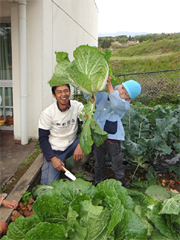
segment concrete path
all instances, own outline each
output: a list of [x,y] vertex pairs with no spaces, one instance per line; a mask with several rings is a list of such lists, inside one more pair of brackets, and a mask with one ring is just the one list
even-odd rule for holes
[[[1,129],[0,134],[0,186],[3,186],[12,176],[18,168],[23,161],[27,159],[30,154],[35,150],[35,144],[34,142],[30,142],[30,143],[26,145],[22,145],[14,140],[13,133],[13,131],[2,131]],[[43,163],[43,156],[44,155],[40,154],[33,163],[30,167],[17,183],[13,190],[9,194],[6,199],[12,200],[13,199],[19,202],[22,198],[22,194],[26,192],[31,186],[39,175],[40,173],[41,167]],[[14,209],[10,209],[3,207],[5,206],[1,206],[0,213],[0,220],[5,220],[8,224],[10,221],[11,214],[13,210]]]
[[[23,176],[21,178],[16,185],[9,195],[8,195],[6,199],[11,200],[15,200],[18,202],[21,200],[22,196],[22,194],[26,192],[34,183],[40,172],[41,167],[43,163],[43,156],[44,155],[40,154],[33,163]],[[12,212],[15,209],[10,209],[6,208],[3,206],[1,206],[0,213],[0,220],[6,221],[8,224],[10,221],[10,219]]]
[[0,130],[0,187],[4,185],[12,176],[18,168],[23,161],[26,160],[29,155],[33,152],[35,148],[35,144],[34,142],[30,142],[30,143],[26,145],[22,145],[14,140],[13,133],[13,131],[8,131]]

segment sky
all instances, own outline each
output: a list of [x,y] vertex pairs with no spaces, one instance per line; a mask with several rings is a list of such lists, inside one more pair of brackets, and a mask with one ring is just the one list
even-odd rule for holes
[[127,32],[131,32],[162,33],[169,33],[180,32],[180,0],[95,0],[98,10],[98,34],[106,33]]

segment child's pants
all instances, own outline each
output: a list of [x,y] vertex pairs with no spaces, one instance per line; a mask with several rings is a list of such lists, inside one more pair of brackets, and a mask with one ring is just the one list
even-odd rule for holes
[[125,179],[125,173],[122,157],[123,159],[123,154],[121,151],[121,142],[119,141],[110,141],[106,140],[103,144],[98,147],[96,146],[94,146],[95,163],[94,169],[95,173],[95,184],[97,184],[102,181],[106,179],[105,163],[106,161],[106,154],[108,154],[111,160],[112,168],[113,171],[115,175],[115,179],[121,181],[123,186],[127,185],[126,184]]

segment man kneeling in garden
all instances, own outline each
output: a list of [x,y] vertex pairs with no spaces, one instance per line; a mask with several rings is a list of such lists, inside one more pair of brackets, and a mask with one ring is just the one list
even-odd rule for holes
[[64,164],[65,159],[73,155],[73,159],[77,162],[82,159],[83,153],[79,143],[79,139],[77,139],[78,123],[78,118],[83,108],[83,104],[75,100],[70,100],[70,87],[68,83],[64,85],[52,87],[52,92],[53,96],[57,101],[52,104],[43,111],[40,116],[38,128],[39,128],[39,138],[40,146],[42,150],[44,157],[44,163],[42,167],[41,184],[47,184],[54,180],[60,180],[60,170],[64,171],[62,167]]

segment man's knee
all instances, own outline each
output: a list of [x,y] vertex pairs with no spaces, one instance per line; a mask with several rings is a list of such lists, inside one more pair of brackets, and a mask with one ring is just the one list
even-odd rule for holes
[[50,161],[51,162],[47,162],[45,159],[44,164],[42,167],[41,174],[41,184],[46,185],[55,180],[59,180],[60,178],[60,172],[56,169],[54,168],[52,162]]

